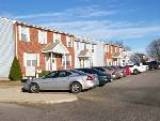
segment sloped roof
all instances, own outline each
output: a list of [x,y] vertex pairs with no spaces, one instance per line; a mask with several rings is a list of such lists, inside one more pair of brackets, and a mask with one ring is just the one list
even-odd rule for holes
[[52,53],[63,54],[69,54],[69,52],[65,46],[60,42],[59,43],[55,43],[51,42],[52,43],[47,44],[42,50],[43,53],[54,52]]
[[29,24],[25,22],[23,22],[19,20],[11,19],[6,17],[2,17],[0,16],[1,19],[6,19],[14,22],[15,23],[20,24],[18,25],[23,25],[29,27],[31,27],[43,30],[47,31],[51,31],[56,33],[63,34],[70,36],[74,36],[74,35],[66,32],[55,29],[54,29],[51,27],[47,27],[33,24]]
[[115,58],[120,58],[120,53],[114,53],[112,57]]
[[80,58],[87,58],[91,57],[91,54],[89,50],[87,49],[83,49],[85,50],[81,50],[78,56]]
[[47,44],[42,50],[42,52],[45,52],[53,49],[58,43],[55,43],[51,42]]

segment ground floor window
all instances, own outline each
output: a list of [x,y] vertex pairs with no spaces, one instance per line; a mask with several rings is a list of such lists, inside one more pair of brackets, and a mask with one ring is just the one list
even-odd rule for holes
[[37,67],[40,65],[40,54],[34,53],[24,53],[23,58],[24,64],[23,65],[25,68],[25,75],[28,76],[35,76]]
[[66,60],[64,55],[62,59],[62,64],[65,65],[65,59],[66,61],[66,65],[71,66],[72,64],[72,56],[70,55],[66,55]]

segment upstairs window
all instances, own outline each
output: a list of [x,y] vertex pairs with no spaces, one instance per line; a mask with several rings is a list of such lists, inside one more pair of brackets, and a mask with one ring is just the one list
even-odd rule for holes
[[84,43],[84,49],[86,49],[86,43]]
[[109,45],[107,45],[105,46],[106,52],[109,52]]
[[77,49],[81,48],[80,47],[80,42],[76,42],[77,44]]
[[67,36],[66,39],[67,44],[66,42],[67,46],[68,47],[73,47],[73,43],[70,37]]
[[92,45],[92,53],[94,53],[94,45]]
[[30,42],[30,36],[29,29],[30,28],[26,27],[19,26],[19,36],[20,40],[26,42]]
[[53,42],[55,43],[57,43],[61,42],[61,34],[55,33],[53,33]]
[[45,31],[39,30],[38,33],[38,42],[41,44],[47,44],[47,32]]

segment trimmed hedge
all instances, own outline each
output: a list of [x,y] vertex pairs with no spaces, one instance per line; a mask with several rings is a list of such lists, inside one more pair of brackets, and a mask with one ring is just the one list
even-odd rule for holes
[[22,79],[22,75],[20,65],[18,59],[15,57],[12,64],[9,75],[9,79],[12,81],[22,80],[20,79]]

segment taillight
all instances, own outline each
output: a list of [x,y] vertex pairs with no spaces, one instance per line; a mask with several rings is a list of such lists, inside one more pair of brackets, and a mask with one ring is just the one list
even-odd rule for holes
[[95,77],[88,75],[87,78],[87,80],[94,80]]

